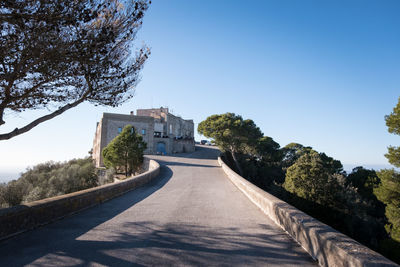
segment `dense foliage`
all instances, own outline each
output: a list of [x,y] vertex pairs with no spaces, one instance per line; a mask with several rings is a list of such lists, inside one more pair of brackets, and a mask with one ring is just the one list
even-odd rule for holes
[[[394,169],[389,170],[385,169],[377,173],[380,180],[378,187],[373,189],[376,197],[386,205],[385,214],[388,220],[388,223],[385,227],[391,238],[392,239],[384,241],[385,248],[390,251],[390,256],[397,257],[397,259],[400,263],[400,257],[399,253],[400,249],[400,173]],[[400,135],[400,97],[397,104],[394,108],[392,113],[385,117],[387,127],[389,132],[395,134]],[[390,163],[396,167],[400,168],[400,147],[389,146],[387,155],[385,154]]]
[[292,166],[287,169],[285,181],[283,186],[288,192],[292,193],[301,198],[312,201],[320,205],[331,206],[336,200],[336,195],[339,190],[339,180],[342,178],[340,172],[342,169],[341,164],[329,157],[312,150],[302,155]]
[[117,136],[103,149],[102,153],[104,161],[105,166],[109,168],[123,169],[126,177],[131,174],[138,172],[144,160],[143,153],[147,146],[140,134],[136,133],[135,129],[132,125],[128,125],[123,128],[121,133]]
[[238,171],[242,174],[242,169],[236,157],[237,153],[254,153],[253,147],[254,148],[258,141],[263,135],[259,128],[255,124],[251,119],[244,120],[240,115],[236,115],[233,113],[227,113],[219,115],[212,115],[198,125],[198,132],[206,137],[213,138],[215,144],[219,146],[222,151],[225,151],[230,153]]
[[388,232],[395,241],[400,241],[400,173],[392,169],[390,170],[383,170],[378,173],[379,177],[381,181],[378,188],[375,189],[375,193],[377,197],[381,201],[386,204],[386,208],[385,213],[388,219],[389,223],[386,227]]
[[[199,124],[199,133],[203,134],[208,137],[214,138],[214,142],[218,145],[223,153],[224,159],[233,169],[238,171],[237,162],[240,166],[242,176],[261,188],[273,194],[323,222],[328,224],[373,249],[378,251],[394,260],[399,261],[395,253],[392,253],[393,248],[399,248],[393,238],[397,238],[395,234],[400,218],[398,211],[400,196],[400,175],[393,170],[376,173],[374,170],[369,170],[362,167],[355,167],[349,175],[344,171],[341,162],[330,157],[324,153],[316,151],[309,147],[294,142],[282,147],[270,137],[264,136],[252,120],[245,120],[251,122],[251,128],[255,135],[247,135],[246,131],[233,130],[232,122],[238,121],[235,125],[240,125],[241,117],[230,113],[219,115],[212,115]],[[394,122],[399,122],[400,120],[387,117],[387,121]],[[393,237],[390,240],[384,225]],[[398,129],[392,126],[392,131],[400,131],[400,125]],[[235,153],[236,159],[232,158]],[[253,138],[249,142],[248,138]],[[240,144],[241,140],[245,144]],[[385,204],[387,205],[385,214]]]
[[53,118],[85,101],[98,105],[117,106],[133,96],[133,88],[138,80],[138,75],[149,55],[149,49],[145,47],[137,50],[136,55],[132,55],[134,38],[142,23],[142,19],[150,2],[146,0],[82,0],[78,1],[62,0],[18,0],[14,1],[0,1],[0,41],[1,45],[0,54],[0,126],[5,124],[5,113],[10,112],[19,112],[44,108],[52,111],[22,127],[0,135],[0,140],[5,140],[26,132],[41,123]]
[[85,159],[76,159],[63,163],[48,162],[34,166],[21,175],[20,179],[11,181],[6,184],[0,184],[0,207],[5,207],[17,205],[21,203],[33,201],[69,193],[89,188],[94,187],[100,184],[112,181],[111,177],[103,178],[99,181],[96,170],[90,157]]

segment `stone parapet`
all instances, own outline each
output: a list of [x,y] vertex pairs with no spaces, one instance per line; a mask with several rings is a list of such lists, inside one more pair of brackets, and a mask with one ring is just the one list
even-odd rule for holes
[[256,205],[278,225],[282,228],[308,252],[322,266],[349,266],[353,267],[377,266],[399,266],[378,253],[362,245],[356,241],[326,225],[292,206],[257,187],[230,169],[219,156],[218,161],[227,176],[236,187],[240,190]]
[[101,203],[135,189],[149,182],[154,178],[158,176],[160,171],[160,165],[154,160],[148,161],[148,171],[134,177],[116,183],[108,184],[72,193],[59,196],[36,201],[21,205],[0,210],[0,240],[5,239],[14,235],[37,227],[43,225]]

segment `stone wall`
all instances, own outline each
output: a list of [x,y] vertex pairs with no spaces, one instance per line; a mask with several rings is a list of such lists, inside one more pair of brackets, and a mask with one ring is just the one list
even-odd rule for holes
[[399,266],[389,260],[345,235],[322,223],[285,202],[275,197],[259,188],[240,176],[232,170],[219,158],[217,160],[230,180],[240,190],[256,205],[279,226],[281,227],[295,240],[322,266],[355,266],[359,267],[366,266]]
[[193,152],[195,151],[195,147],[194,140],[186,140],[182,139],[180,140],[173,140],[173,153],[184,153]]
[[[103,159],[101,153],[104,147],[108,145],[119,133],[118,128],[123,128],[127,125],[132,125],[138,133],[142,135],[143,139],[147,144],[147,149],[143,152],[146,154],[151,154],[155,153],[154,140],[153,142],[154,126],[154,118],[150,117],[146,117],[129,115],[120,114],[104,113],[102,119],[97,125],[96,132],[93,144],[93,158],[95,162],[96,167],[100,167],[104,166]],[[141,134],[143,129],[145,130],[145,134]]]
[[51,222],[66,216],[101,203],[144,185],[159,175],[160,170],[160,166],[155,160],[150,160],[148,164],[148,171],[136,176],[120,182],[105,185],[60,196],[45,199],[5,209],[0,210],[0,240]]
[[159,107],[161,108],[143,109],[137,109],[137,115],[140,116],[148,116],[159,119],[163,121],[165,121],[168,113],[169,113],[169,109],[167,108]]
[[175,116],[171,114],[168,114],[167,121],[167,123],[168,135],[174,137],[194,137],[194,124],[192,120],[185,120],[179,117]]
[[[146,117],[129,115],[118,114],[104,113],[103,116],[103,120],[105,120],[103,128],[106,128],[104,134],[105,138],[103,148],[113,140],[119,133],[118,128],[123,128],[127,125],[132,125],[139,134],[141,134],[144,140],[147,144],[147,148],[145,152],[147,154],[152,154],[154,149],[153,148],[154,118],[150,117]],[[142,135],[142,130],[145,129],[146,133]]]

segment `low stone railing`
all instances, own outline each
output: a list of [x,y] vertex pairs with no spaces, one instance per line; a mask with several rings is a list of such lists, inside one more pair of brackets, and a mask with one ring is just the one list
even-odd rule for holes
[[282,228],[294,239],[322,266],[357,266],[361,267],[370,266],[399,266],[378,253],[362,245],[356,241],[326,225],[292,206],[257,187],[230,169],[219,156],[218,161],[224,171],[233,184],[236,186],[256,205],[279,226]]
[[160,166],[155,160],[150,160],[148,164],[148,171],[117,183],[112,183],[72,193],[36,201],[0,210],[0,240],[51,222],[66,216],[96,205],[103,202],[116,197],[141,186],[147,183],[160,174]]

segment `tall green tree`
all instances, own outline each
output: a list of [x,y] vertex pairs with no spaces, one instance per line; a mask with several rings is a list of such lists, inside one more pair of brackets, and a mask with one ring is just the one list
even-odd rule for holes
[[[392,239],[400,243],[400,173],[393,169],[390,170],[382,170],[378,172],[378,176],[381,182],[378,187],[374,189],[374,193],[378,199],[386,205],[385,214],[388,219],[389,223],[386,228]],[[400,135],[400,97],[398,103],[394,108],[392,114],[385,116],[386,124],[390,133]],[[391,164],[397,167],[400,167],[400,147],[396,147],[390,146],[388,149],[388,153],[385,155]]]
[[373,193],[374,188],[377,188],[380,182],[380,180],[375,171],[373,170],[366,169],[361,166],[357,166],[359,167],[353,168],[352,172],[348,175],[346,181],[346,185],[350,184],[356,188],[358,193],[363,197],[367,199],[376,199],[375,195]]
[[[400,135],[400,98],[399,96],[398,104],[394,107],[393,112],[389,115],[385,116],[386,124],[388,128],[389,133]],[[388,153],[384,155],[388,158],[389,162],[393,165],[400,168],[400,147],[398,147],[390,146],[388,149]]]
[[378,174],[381,181],[378,188],[374,189],[375,196],[386,205],[385,214],[389,222],[385,227],[391,238],[399,242],[400,242],[400,173],[392,169],[381,170]]
[[[272,137],[264,136],[258,139],[254,151],[249,154],[239,154],[238,157],[239,163],[242,168],[243,173],[242,176],[261,188],[267,189],[270,184],[275,181],[281,184],[284,177],[281,170],[280,163],[282,154],[280,150],[280,145],[271,138]],[[229,164],[229,158],[228,161]]]
[[256,146],[257,156],[260,159],[269,162],[274,162],[281,161],[282,159],[282,154],[280,150],[280,145],[276,142],[272,138],[267,136],[264,136],[260,138],[259,139]]
[[0,140],[6,140],[26,132],[40,124],[55,117],[85,101],[97,105],[116,106],[133,97],[135,86],[138,80],[138,74],[150,53],[148,48],[142,47],[132,56],[133,40],[142,23],[142,19],[150,1],[146,0],[41,0],[15,0],[11,1],[0,1],[0,126],[5,126],[7,119],[5,114],[40,109],[48,109],[48,113],[20,127],[4,133],[0,134]]
[[283,154],[279,144],[270,137],[266,136],[260,138],[256,147],[257,155],[250,157],[251,159],[248,164],[254,164],[256,172],[253,176],[252,182],[262,188],[266,189],[274,182],[279,184],[283,183],[284,179],[284,173],[282,169],[282,163]]
[[241,175],[244,174],[237,158],[237,153],[245,153],[252,154],[256,153],[256,148],[259,139],[263,137],[263,133],[261,131],[251,119],[244,120],[241,116],[233,113],[226,113],[224,114],[214,115],[210,116],[199,124],[198,128],[198,132],[206,137],[214,139],[215,144],[224,152],[230,153],[237,169]]
[[308,147],[303,146],[302,144],[296,143],[289,143],[289,144],[282,148],[281,147],[282,159],[282,166],[284,170],[286,170],[292,165],[304,154],[312,150],[312,147],[306,146]]
[[300,197],[325,206],[330,206],[336,202],[336,197],[339,190],[340,168],[338,168],[336,161],[322,153],[311,150],[300,157],[292,166],[288,168],[283,186],[286,190]]
[[134,128],[131,124],[124,127],[121,133],[117,136],[104,148],[102,152],[104,163],[106,167],[123,168],[125,173],[126,177],[136,171],[140,168],[144,158],[143,153],[147,146],[140,134],[136,133]]

